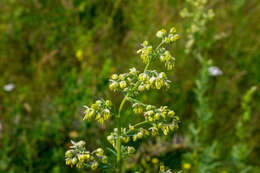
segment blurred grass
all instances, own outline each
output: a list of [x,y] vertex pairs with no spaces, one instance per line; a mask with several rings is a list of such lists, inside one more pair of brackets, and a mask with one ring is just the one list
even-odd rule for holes
[[[69,142],[70,138],[86,140],[90,148],[103,143],[102,135],[108,132],[94,124],[81,121],[81,107],[86,104],[90,104],[95,98],[112,96],[117,104],[120,97],[106,92],[108,84],[108,79],[111,73],[125,71],[128,66],[136,66],[138,59],[135,52],[139,45],[144,39],[153,38],[155,32],[162,27],[169,28],[175,25],[181,34],[181,39],[174,50],[176,59],[175,74],[169,77],[174,81],[173,87],[166,93],[149,93],[149,97],[142,98],[154,104],[167,104],[174,108],[183,121],[178,135],[185,136],[187,132],[187,126],[195,117],[196,100],[193,91],[200,67],[193,57],[187,56],[184,52],[185,37],[184,33],[185,21],[179,17],[180,10],[186,6],[185,2],[180,0],[166,0],[112,1],[48,0],[44,1],[34,0],[23,1],[11,0],[1,0],[0,5],[0,116],[2,131],[0,127],[0,172],[78,172],[77,170],[66,168],[64,162],[64,152]],[[243,111],[240,105],[243,94],[253,85],[259,87],[260,79],[260,32],[260,3],[256,0],[247,1],[241,0],[221,1],[213,0],[207,5],[215,10],[216,14],[214,21],[210,23],[209,31],[205,37],[216,36],[225,36],[214,43],[206,51],[215,64],[223,71],[223,75],[214,79],[209,91],[214,115],[214,130],[209,138],[221,142],[221,160],[228,166],[230,157],[227,153],[231,148],[235,140],[234,135],[234,127]],[[251,104],[252,110],[252,136],[249,142],[253,148],[250,158],[249,163],[256,166],[259,162],[260,146],[260,118],[260,95],[258,90],[254,96]],[[169,163],[174,158],[182,159],[178,156],[188,151],[184,148],[176,151],[172,149],[166,150],[162,159]],[[14,84],[15,88],[9,92],[4,91],[3,87],[10,83]],[[76,56],[78,50],[82,51],[82,56]],[[114,123],[110,122],[109,127]]]

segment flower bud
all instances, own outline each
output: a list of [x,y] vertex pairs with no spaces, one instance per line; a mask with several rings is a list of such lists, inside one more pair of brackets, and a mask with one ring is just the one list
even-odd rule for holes
[[133,131],[134,129],[134,125],[133,127],[130,123],[129,128],[129,130]]
[[171,41],[170,37],[166,37],[165,39],[165,43],[167,43],[167,44],[171,42]]
[[111,84],[110,82],[109,88],[113,91],[117,91],[118,90],[118,86],[119,86],[118,82],[112,82]]
[[111,115],[110,112],[110,110],[108,109],[104,109],[103,111],[103,115],[105,120],[109,119]]
[[120,74],[119,77],[120,80],[124,80],[125,79],[125,75],[124,74]]
[[139,80],[143,82],[146,81],[147,77],[148,76],[144,73],[141,73],[139,76]]
[[137,73],[137,72],[136,68],[131,68],[129,74],[134,75],[138,74]]
[[157,78],[155,82],[155,86],[158,90],[159,89],[163,86],[163,80],[161,78]]
[[154,81],[155,83],[156,78],[154,76],[150,78],[149,81],[150,85],[153,85]]
[[146,108],[147,111],[152,109],[152,106],[151,105],[147,105]]
[[139,85],[138,90],[138,91],[143,92],[145,89],[146,88],[142,85]]
[[158,113],[157,112],[154,116],[155,121],[156,120],[159,120],[160,118],[160,114]]
[[127,83],[125,81],[121,81],[119,84],[121,89],[124,89],[126,87]]
[[70,158],[73,156],[73,150],[69,150],[65,153],[65,157]]
[[170,32],[171,34],[176,32],[176,28],[174,27],[173,26],[170,30]]
[[91,166],[92,171],[93,170],[97,169],[98,165],[98,162],[94,161]]
[[162,29],[160,30],[156,33],[156,35],[159,39],[160,38],[164,37],[166,34],[166,30],[164,29]]
[[171,111],[168,112],[168,116],[171,117],[173,117],[175,114],[175,112],[171,110]]
[[150,84],[145,84],[146,91],[147,90],[149,90],[151,86]]
[[177,34],[173,35],[171,38],[172,43],[173,42],[179,39],[179,35]]
[[134,147],[128,146],[127,149],[128,154],[134,154],[136,150],[135,149]]
[[96,155],[99,157],[103,156],[104,152],[105,151],[101,148],[98,148],[96,151]]
[[72,157],[71,164],[74,165],[77,163],[78,160],[75,156],[73,159]]
[[118,79],[118,75],[116,74],[114,74],[110,77],[114,80]]
[[105,164],[109,161],[108,160],[107,156],[103,156],[101,161],[102,161],[103,164]]

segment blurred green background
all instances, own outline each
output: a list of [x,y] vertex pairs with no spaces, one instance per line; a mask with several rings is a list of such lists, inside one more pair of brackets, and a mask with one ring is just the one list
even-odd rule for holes
[[[134,166],[129,164],[129,171],[138,164],[144,167],[152,157],[158,157],[169,167],[176,170],[183,169],[187,172],[195,172],[186,164],[193,166],[192,159],[197,153],[189,156],[193,147],[185,142],[190,134],[189,124],[195,120],[197,103],[194,90],[201,66],[190,54],[186,54],[184,48],[187,41],[185,34],[186,21],[178,15],[182,9],[188,5],[182,0],[78,0],[0,0],[0,7],[0,172],[12,173],[21,172],[48,172],[52,173],[67,172],[83,172],[77,169],[65,167],[64,154],[71,140],[86,140],[90,149],[106,143],[104,135],[113,127],[113,120],[106,125],[107,130],[94,123],[82,121],[81,107],[90,104],[96,99],[103,97],[107,98],[112,97],[117,105],[123,95],[110,93],[108,89],[108,80],[111,74],[125,72],[131,67],[142,68],[142,64],[136,53],[140,43],[147,39],[153,42],[156,31],[163,27],[169,29],[172,25],[177,28],[180,38],[173,50],[176,61],[175,71],[168,77],[173,81],[173,85],[168,92],[159,93],[153,92],[143,98],[154,104],[164,104],[174,108],[181,120],[180,129],[175,134],[163,139],[154,139],[152,143],[144,144],[138,144],[140,160]],[[212,37],[217,39],[204,49],[208,56],[223,73],[219,76],[210,78],[207,93],[213,118],[208,130],[205,144],[211,146],[214,140],[218,143],[214,154],[215,160],[206,163],[207,167],[218,162],[213,172],[242,172],[242,168],[237,165],[235,157],[230,152],[233,146],[241,142],[237,136],[238,129],[242,129],[249,137],[244,151],[250,151],[242,162],[253,168],[250,172],[258,172],[260,163],[260,94],[259,90],[260,82],[260,2],[256,0],[211,0],[206,6],[215,10],[215,18],[209,23],[205,38]],[[237,127],[244,112],[249,110],[250,118],[247,124]],[[245,95],[254,85],[256,90],[248,102]],[[158,151],[157,153],[144,151],[147,145]],[[209,157],[210,151],[200,157]],[[244,153],[237,153],[238,157]]]

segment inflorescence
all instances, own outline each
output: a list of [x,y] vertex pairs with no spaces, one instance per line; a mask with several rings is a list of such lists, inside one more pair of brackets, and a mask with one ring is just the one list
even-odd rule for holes
[[[135,153],[135,148],[126,144],[130,141],[135,141],[150,136],[166,135],[178,128],[179,118],[176,116],[174,111],[165,106],[156,106],[143,103],[135,97],[146,91],[153,89],[159,90],[164,88],[169,89],[171,81],[169,81],[165,72],[159,72],[154,69],[149,69],[150,63],[158,61],[164,63],[167,70],[173,70],[175,59],[168,50],[164,46],[175,42],[180,36],[176,34],[176,30],[173,26],[168,32],[164,29],[159,30],[156,35],[160,40],[160,44],[155,48],[146,41],[141,44],[141,48],[137,52],[140,56],[141,60],[146,64],[144,71],[139,71],[134,67],[129,70],[129,72],[121,74],[113,74],[111,77],[109,87],[113,92],[121,91],[126,94],[120,105],[118,114],[115,118],[120,119],[120,113],[123,106],[126,101],[131,102],[134,114],[142,114],[143,120],[140,122],[133,125],[129,122],[128,127],[123,127],[119,124],[118,128],[115,128],[106,138],[115,150],[117,157],[117,161],[122,158],[126,158]],[[85,150],[85,142],[81,141],[77,143],[73,142],[72,143],[71,149],[65,153],[67,165],[80,167],[89,167],[95,170],[99,165],[106,164],[108,161],[107,156],[104,155],[104,150],[100,148],[91,152]],[[89,107],[85,105],[85,112],[84,120],[95,120],[102,124],[107,120],[109,120],[112,116],[111,110],[112,102],[109,100],[102,100],[98,100]],[[162,166],[160,172],[171,172]]]

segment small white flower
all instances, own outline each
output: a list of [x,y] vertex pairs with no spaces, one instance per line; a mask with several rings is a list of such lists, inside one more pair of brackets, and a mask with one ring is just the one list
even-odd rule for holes
[[211,76],[219,76],[223,74],[223,72],[216,66],[212,66],[208,68],[208,71]]
[[11,92],[15,87],[16,86],[12,83],[4,85],[3,89],[7,92]]

